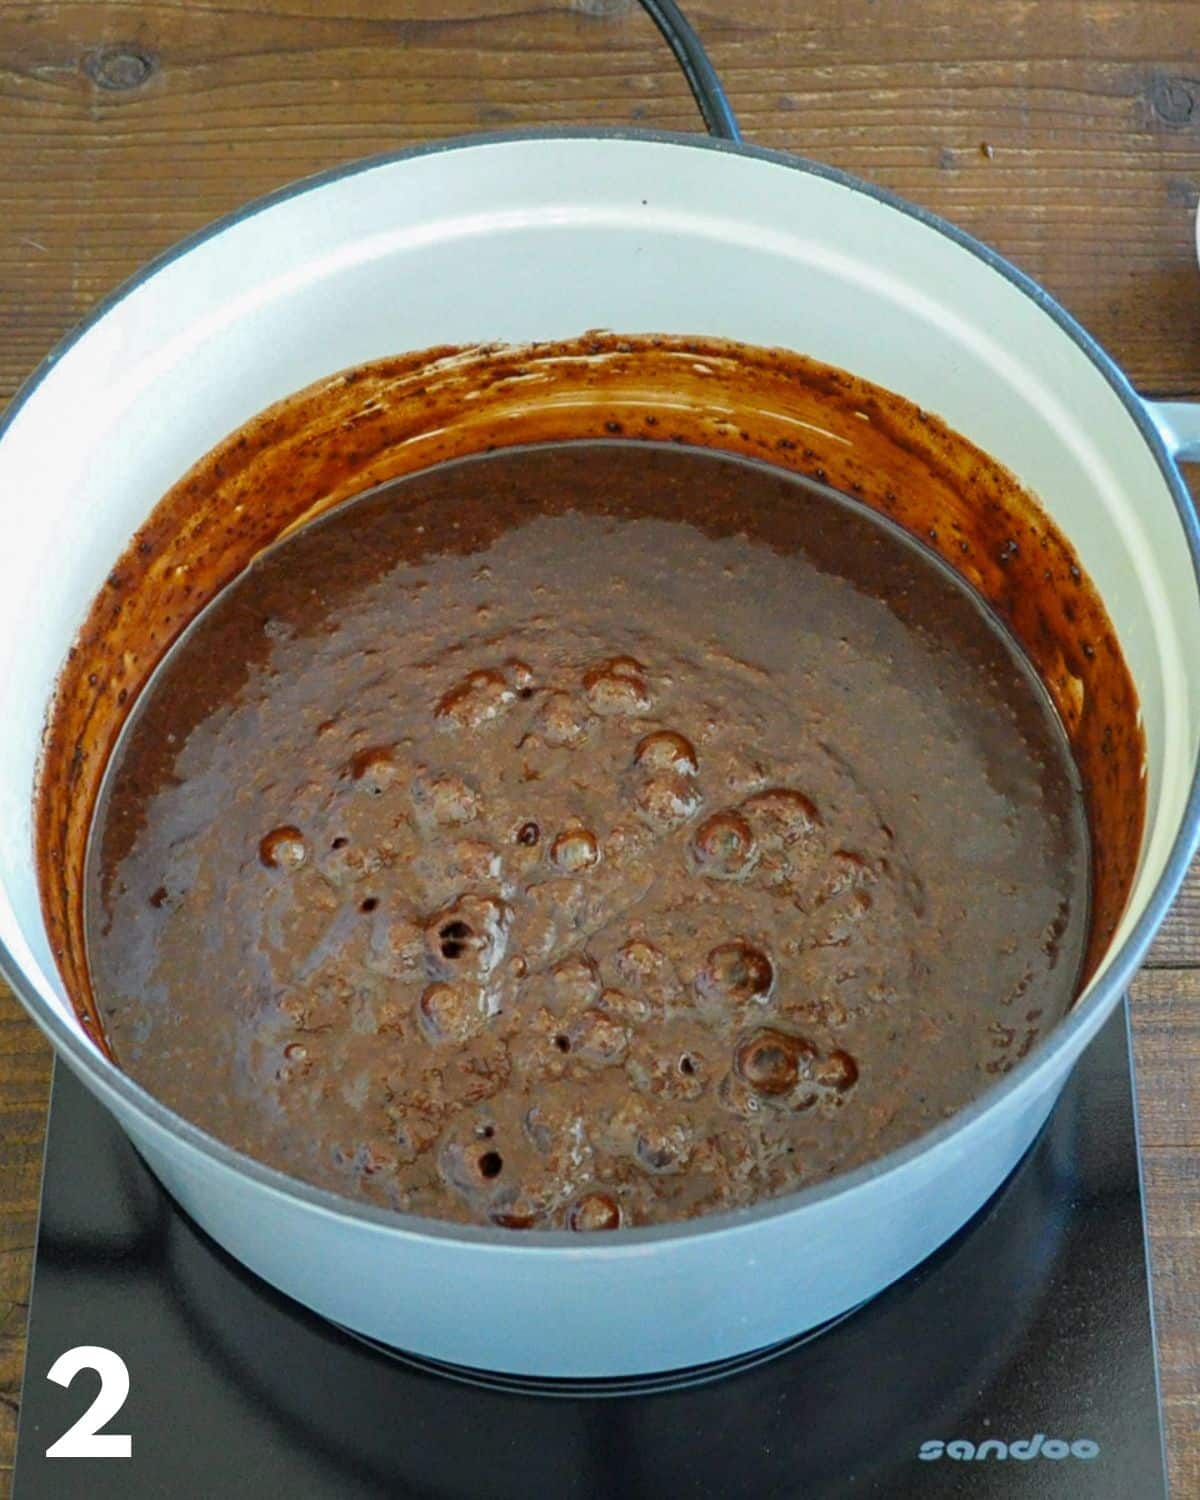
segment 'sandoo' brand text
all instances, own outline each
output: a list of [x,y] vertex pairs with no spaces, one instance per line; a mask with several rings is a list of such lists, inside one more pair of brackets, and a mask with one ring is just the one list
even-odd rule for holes
[[977,1444],[965,1439],[924,1441],[918,1452],[918,1459],[925,1461],[936,1461],[944,1457],[957,1461],[1014,1460],[1027,1461],[1037,1458],[1060,1460],[1070,1458],[1089,1460],[1099,1457],[1099,1445],[1091,1439],[1065,1440],[1038,1433],[1031,1438],[1007,1443],[999,1439],[989,1438]]

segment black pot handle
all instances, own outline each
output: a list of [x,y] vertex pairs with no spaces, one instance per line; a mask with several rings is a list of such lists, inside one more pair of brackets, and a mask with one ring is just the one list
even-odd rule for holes
[[673,0],[639,0],[643,10],[649,15],[670,47],[683,72],[689,87],[710,134],[716,137],[735,142],[741,141],[741,132],[717,74],[696,33]]

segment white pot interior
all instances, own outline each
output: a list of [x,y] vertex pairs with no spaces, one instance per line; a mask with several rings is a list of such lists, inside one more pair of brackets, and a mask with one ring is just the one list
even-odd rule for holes
[[75,1024],[46,942],[31,857],[31,796],[41,730],[53,682],[87,606],[129,537],[170,485],[215,442],[267,404],[340,367],[430,344],[567,337],[590,328],[710,334],[800,350],[899,392],[935,413],[1012,469],[1036,494],[1073,543],[1106,602],[1141,698],[1148,749],[1148,814],[1138,878],[1115,948],[1147,905],[1179,827],[1200,742],[1200,603],[1182,526],[1162,472],[1122,400],[1089,356],[1017,286],[939,231],[839,182],[773,162],[680,143],[588,138],[494,142],[376,165],[290,197],[215,234],[128,292],[58,360],[0,440],[0,718],[0,938],[43,999]]

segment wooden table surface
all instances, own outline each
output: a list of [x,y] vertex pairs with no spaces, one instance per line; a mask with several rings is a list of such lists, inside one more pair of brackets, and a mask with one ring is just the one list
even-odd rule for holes
[[[117,282],[174,240],[250,198],[314,170],[422,140],[482,129],[576,122],[696,129],[696,116],[668,53],[632,0],[339,0],[225,0],[215,3],[0,0],[0,400],[8,398],[53,342]],[[751,141],[808,155],[864,176],[940,213],[994,245],[1042,283],[1102,341],[1145,394],[1200,395],[1200,287],[1192,233],[1200,179],[1200,0],[727,0],[690,7]],[[1173,1494],[1200,1497],[1200,883],[1195,869],[1134,990],[1141,1125]],[[15,1432],[49,1066],[48,1050],[0,983],[0,1497],[6,1495]]]

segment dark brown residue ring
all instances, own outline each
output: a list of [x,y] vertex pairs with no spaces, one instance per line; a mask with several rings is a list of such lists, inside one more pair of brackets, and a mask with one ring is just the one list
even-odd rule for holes
[[694,444],[757,457],[825,481],[888,515],[938,552],[985,597],[1029,653],[1061,714],[1088,794],[1093,866],[1093,921],[1084,978],[1095,969],[1121,918],[1136,867],[1143,827],[1145,749],[1135,690],[1106,610],[1068,541],[1010,472],[936,418],[880,387],[803,356],[712,339],[595,334],[564,342],[519,347],[436,348],[355,368],[309,387],[255,417],[201,460],[159,503],[118,560],[87,618],[58,682],[48,717],[35,805],[35,845],[44,917],[62,975],[86,1030],[103,1046],[86,967],[82,902],[84,857],[97,791],[120,726],[159,659],[196,613],[264,548],[307,519],[383,481],[462,455],[514,444],[605,436]]

